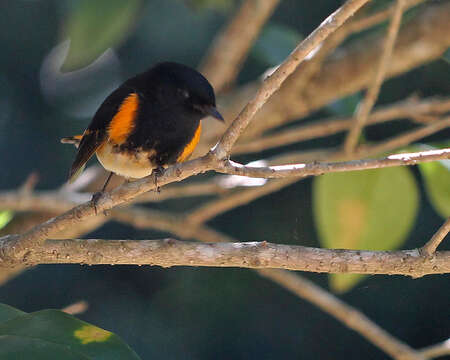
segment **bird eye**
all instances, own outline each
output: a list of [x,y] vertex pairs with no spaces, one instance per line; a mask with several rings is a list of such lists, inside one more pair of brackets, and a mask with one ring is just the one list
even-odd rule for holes
[[182,97],[187,99],[190,96],[188,91],[183,89],[179,89],[179,92]]

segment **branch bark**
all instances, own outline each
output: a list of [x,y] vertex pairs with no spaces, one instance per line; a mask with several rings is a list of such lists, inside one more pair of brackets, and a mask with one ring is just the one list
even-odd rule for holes
[[276,244],[264,242],[220,243],[204,243],[180,241],[174,239],[152,240],[78,240],[48,240],[41,247],[29,249],[25,254],[4,259],[3,266],[11,266],[19,264],[32,265],[50,263],[74,263],[94,265],[101,264],[153,265],[165,267],[178,266],[237,267],[246,268],[272,268],[313,272],[404,275],[418,277],[430,274],[450,273],[450,251],[436,252],[432,259],[422,255],[418,249],[398,251],[337,250],[305,247],[301,246]]

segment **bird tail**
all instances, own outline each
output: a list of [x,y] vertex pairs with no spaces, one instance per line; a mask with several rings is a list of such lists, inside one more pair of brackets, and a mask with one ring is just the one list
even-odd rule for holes
[[[74,135],[76,136],[72,136],[61,138],[61,143],[66,144],[73,144],[77,149],[79,146],[83,135]],[[75,172],[71,172],[71,173],[69,177],[69,183],[71,183],[75,181],[84,170],[86,164],[83,164],[82,166],[78,168]]]
[[64,144],[73,144],[77,149],[79,145],[83,136],[84,135],[74,135],[76,136],[71,136],[62,138],[60,141]]

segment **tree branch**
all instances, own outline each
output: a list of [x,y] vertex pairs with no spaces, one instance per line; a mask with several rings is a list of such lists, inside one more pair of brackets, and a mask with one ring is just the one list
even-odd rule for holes
[[433,259],[421,255],[419,250],[387,251],[337,250],[305,247],[296,245],[283,245],[264,242],[226,243],[204,243],[180,241],[174,239],[152,240],[100,240],[96,239],[82,240],[47,240],[41,247],[29,249],[25,255],[9,257],[2,265],[11,266],[19,264],[32,265],[54,263],[74,263],[94,265],[101,264],[153,265],[165,267],[178,266],[191,266],[261,268],[272,268],[313,272],[404,275],[418,277],[430,274],[450,273],[450,251],[436,252]]
[[263,178],[280,178],[296,176],[301,177],[315,175],[321,175],[326,173],[355,171],[410,165],[414,165],[420,162],[425,162],[448,159],[450,158],[450,148],[446,149],[434,150],[412,153],[406,153],[391,155],[387,157],[379,159],[354,160],[331,163],[321,162],[302,164],[284,165],[265,167],[252,167],[243,165],[230,160],[226,160],[217,163],[215,170],[219,172],[250,177]]
[[13,252],[22,256],[32,248],[40,246],[45,239],[52,237],[56,234],[101,212],[128,201],[143,193],[155,189],[155,181],[161,186],[174,181],[180,181],[190,176],[213,169],[219,172],[235,175],[264,178],[278,178],[292,176],[320,175],[325,173],[334,172],[362,170],[405,165],[413,165],[420,162],[448,159],[450,155],[450,149],[444,149],[405,154],[392,155],[382,159],[368,160],[358,160],[334,163],[322,163],[300,164],[258,168],[246,166],[227,160],[220,161],[211,153],[201,158],[169,167],[161,176],[152,175],[134,182],[124,184],[108,193],[104,193],[98,200],[95,206],[90,202],[82,204],[20,235],[11,235],[3,240],[1,248],[6,257]]
[[11,236],[7,241],[3,240],[3,253],[16,252],[24,255],[31,248],[35,248],[42,244],[45,239],[96,214],[128,201],[143,193],[154,189],[156,181],[161,186],[174,181],[180,181],[186,178],[212,169],[215,162],[219,159],[226,157],[234,143],[256,112],[281,85],[286,78],[314,47],[318,46],[326,37],[334,31],[349,17],[368,0],[349,0],[331,15],[312,33],[303,41],[296,48],[271,77],[264,82],[254,99],[250,102],[230,126],[219,143],[213,151],[201,158],[184,163],[175,165],[166,169],[163,175],[156,178],[156,173],[152,175],[129,184],[125,184],[98,198],[95,205],[91,203],[82,204],[67,212],[40,225],[21,235]]
[[400,27],[405,4],[404,0],[396,0],[396,6],[387,33],[383,51],[374,77],[369,87],[366,95],[363,101],[359,106],[356,114],[354,124],[347,136],[344,146],[345,152],[348,154],[352,153],[357,143],[361,132],[378,97],[381,86],[386,75],[389,62],[393,52],[394,46]]
[[[296,126],[270,135],[237,143],[233,148],[233,154],[252,153],[287,145],[301,141],[309,140],[332,135],[349,129],[353,123],[354,117],[349,118],[334,118],[326,120],[315,121],[313,124]],[[416,97],[385,106],[380,107],[370,114],[367,123],[369,125],[377,124],[404,118],[410,118],[414,121],[419,116],[443,114],[450,111],[450,98],[431,98],[418,101]]]
[[449,217],[428,242],[421,248],[421,252],[425,255],[431,257],[435,252],[440,243],[442,242],[450,231],[450,217]]
[[265,79],[252,100],[248,102],[244,108],[229,127],[213,151],[218,158],[222,159],[229,155],[231,149],[236,141],[248,125],[255,114],[273,94],[279,89],[281,85],[286,79],[306,57],[312,50],[318,46],[333,32],[337,29],[363,5],[369,0],[347,0],[342,6],[321,23],[322,24],[297,46],[293,51],[273,73]]
[[[301,92],[296,92],[296,84],[302,76],[302,71],[296,71],[287,80],[283,86],[256,115],[254,120],[242,136],[241,140],[253,138],[270,129],[305,116],[336,99],[352,94],[366,87],[373,77],[375,65],[379,58],[379,54],[382,49],[384,36],[369,34],[342,47],[327,59],[320,71],[309,82],[307,87]],[[450,2],[438,2],[424,6],[411,21],[407,22],[400,30],[394,51],[392,55],[386,78],[390,78],[441,57],[450,45],[450,37],[447,36],[450,31]],[[233,118],[242,108],[247,100],[253,96],[260,85],[260,81],[256,81],[241,88],[222,100],[223,115],[226,119]],[[200,154],[205,152],[218,138],[223,131],[223,127],[215,124],[210,124],[204,133],[196,153]]]
[[233,17],[230,23],[217,35],[200,67],[201,71],[209,80],[217,92],[230,85],[235,79],[249,50],[256,39],[261,29],[279,2],[279,0],[267,0],[261,1],[247,0],[243,2],[237,14]]
[[274,180],[262,186],[253,187],[240,190],[228,195],[209,202],[193,210],[189,211],[185,219],[186,223],[194,227],[199,224],[204,223],[220,214],[249,203],[254,200],[270,193],[275,192],[299,180],[298,178],[284,178],[286,179]]
[[397,360],[416,360],[425,359],[421,355],[406,344],[397,339],[379,326],[358,310],[346,304],[336,297],[322,289],[310,281],[291,272],[280,270],[270,270],[262,269],[257,271],[263,276],[272,280],[298,296],[312,303],[364,337],[376,346]]
[[364,145],[360,146],[355,155],[358,157],[367,157],[371,156],[409,145],[413,142],[440,131],[450,127],[450,117],[446,117],[448,118],[440,119],[428,125],[423,126],[418,128],[391,138],[379,143],[371,145]]
[[446,355],[450,355],[450,338],[447,340],[437,344],[421,349],[420,352],[424,357],[429,358],[434,358]]

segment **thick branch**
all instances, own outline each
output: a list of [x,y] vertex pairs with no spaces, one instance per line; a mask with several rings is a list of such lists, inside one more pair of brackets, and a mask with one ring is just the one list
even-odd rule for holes
[[200,243],[165,239],[163,240],[48,240],[41,247],[30,249],[24,256],[8,258],[6,265],[13,265],[20,263],[31,265],[46,263],[118,264],[153,265],[165,267],[178,266],[198,266],[260,268],[274,268],[315,272],[405,275],[419,277],[429,274],[450,273],[450,251],[436,252],[432,259],[422,256],[418,250],[388,251],[338,250],[305,247],[301,246],[276,244],[264,242],[230,243]]
[[[368,160],[361,160],[333,163],[321,163],[301,164],[258,168],[245,166],[226,160],[220,161],[212,153],[201,158],[170,167],[157,179],[158,187],[171,182],[180,181],[190,176],[213,169],[223,173],[253,177],[278,178],[292,176],[299,176],[318,175],[330,172],[353,171],[405,165],[413,165],[420,162],[448,159],[450,155],[450,149],[442,149],[415,153],[392,155],[382,159]],[[20,257],[24,255],[29,249],[37,247],[46,239],[54,236],[58,233],[95,215],[98,213],[130,200],[143,193],[155,189],[155,174],[137,181],[125,184],[108,193],[103,194],[98,200],[95,207],[89,202],[78,206],[40,225],[21,235],[11,236],[5,239],[1,247],[4,254],[15,253]]]

